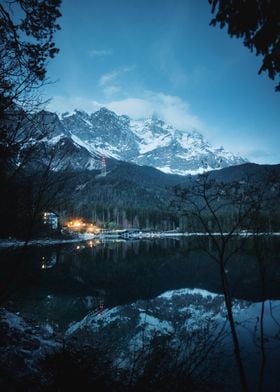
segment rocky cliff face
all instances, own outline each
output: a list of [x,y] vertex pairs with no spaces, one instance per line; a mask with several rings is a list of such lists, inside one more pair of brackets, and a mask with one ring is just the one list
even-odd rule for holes
[[120,160],[132,162],[141,165],[153,166],[164,172],[172,174],[196,174],[208,170],[221,168],[244,163],[246,160],[229,152],[226,152],[222,147],[219,149],[212,148],[202,135],[196,131],[183,132],[167,124],[155,117],[147,119],[135,121],[126,116],[119,116],[105,108],[101,108],[100,110],[90,115],[84,112],[76,111],[72,115],[66,114],[62,115],[61,120],[64,127],[72,136],[77,143],[82,142],[87,146],[89,151],[94,151]]
[[84,159],[80,159],[75,155],[70,163],[74,168],[76,163],[80,169],[83,165],[88,169],[98,168],[102,156],[115,159],[154,167],[166,173],[184,175],[201,173],[205,171],[227,167],[244,163],[245,159],[226,151],[222,147],[218,149],[212,147],[204,137],[199,132],[192,130],[188,132],[179,130],[155,117],[135,121],[124,115],[119,116],[106,108],[102,108],[96,112],[91,114],[76,110],[72,114],[66,113],[59,118],[56,114],[44,112],[36,116],[41,123],[50,128],[46,141],[54,147],[60,142],[59,149],[61,150],[61,139],[68,138],[68,151],[70,142],[79,149]]
[[238,165],[248,162],[241,157],[226,151],[222,148],[213,148],[202,134],[194,130],[186,131],[179,130],[155,117],[135,121],[126,116],[119,116],[106,108],[102,108],[96,112],[91,114],[76,110],[71,114],[65,113],[59,117],[57,114],[44,111],[38,113],[33,116],[32,120],[24,125],[26,132],[32,130],[28,144],[37,142],[44,149],[56,153],[56,168],[70,167],[77,170],[85,169],[100,169],[102,157],[153,167],[169,174],[177,174],[181,175],[196,174],[215,169]]

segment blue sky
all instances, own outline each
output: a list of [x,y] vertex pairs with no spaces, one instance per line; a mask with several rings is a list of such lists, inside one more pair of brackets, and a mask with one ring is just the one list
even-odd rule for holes
[[280,163],[280,134],[279,130],[280,118],[280,94],[274,91],[275,83],[265,75],[257,75],[261,60],[244,47],[241,40],[230,38],[225,30],[208,26],[211,18],[210,7],[207,0],[64,0],[62,6],[61,31],[56,34],[56,43],[60,50],[59,55],[49,63],[48,76],[54,83],[45,88],[45,96],[52,99],[48,106],[50,110],[61,112],[70,111],[76,108],[91,112],[98,110],[101,106],[105,106],[119,114],[127,114],[134,118],[145,117],[155,113],[162,119],[183,130],[196,129],[202,132],[214,146],[223,145],[225,149],[238,153],[252,161],[260,163]]

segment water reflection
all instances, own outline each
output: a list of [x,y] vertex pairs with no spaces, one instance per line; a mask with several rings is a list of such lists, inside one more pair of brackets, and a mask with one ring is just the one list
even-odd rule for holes
[[[160,239],[134,240],[128,241],[120,240],[103,242],[93,240],[82,243],[29,249],[24,257],[16,251],[7,253],[2,263],[1,285],[18,267],[19,273],[13,285],[13,289],[4,304],[13,310],[22,312],[33,318],[51,320],[63,328],[72,321],[81,319],[89,310],[93,311],[133,302],[139,299],[150,299],[170,289],[189,288],[201,288],[216,293],[221,293],[220,279],[218,265],[202,249],[201,239],[184,238],[180,239]],[[252,241],[248,241],[245,248],[240,249],[226,266],[233,297],[255,301],[259,301],[263,298],[260,272]],[[267,239],[265,273],[267,298],[280,298],[280,265],[279,261],[280,247],[280,239]],[[207,238],[207,251],[212,249],[211,239]],[[239,239],[235,239],[234,247]]]
[[46,269],[53,268],[57,262],[57,255],[54,251],[51,255],[46,256],[42,256],[42,264],[41,268],[44,269]]

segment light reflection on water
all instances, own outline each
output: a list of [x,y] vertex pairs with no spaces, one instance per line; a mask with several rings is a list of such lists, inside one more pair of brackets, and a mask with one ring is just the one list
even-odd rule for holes
[[[161,239],[133,240],[129,241],[119,240],[102,242],[97,240],[73,244],[29,249],[24,258],[18,259],[18,251],[7,253],[2,264],[2,281],[10,277],[12,269],[20,271],[13,281],[12,289],[5,304],[10,309],[21,312],[38,321],[49,321],[64,329],[71,321],[81,319],[87,312],[129,303],[142,299],[152,298],[168,290],[182,288],[200,288],[216,293],[221,293],[218,265],[201,249],[201,240],[186,238],[177,239],[166,238]],[[262,299],[262,283],[256,258],[253,251],[252,243],[249,242],[246,248],[236,254],[226,267],[233,297],[255,301]],[[279,259],[280,239],[269,239],[265,268],[267,296],[271,298],[280,298],[280,264]],[[213,252],[213,245],[210,238],[207,238],[207,249]]]

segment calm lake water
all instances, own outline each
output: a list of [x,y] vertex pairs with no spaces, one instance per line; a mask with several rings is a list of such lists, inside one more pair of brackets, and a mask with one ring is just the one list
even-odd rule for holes
[[[20,312],[24,315],[39,322],[47,322],[63,330],[72,321],[79,320],[91,310],[130,303],[140,299],[147,299],[155,297],[168,290],[183,288],[202,288],[214,293],[221,293],[218,265],[202,248],[214,255],[213,243],[207,238],[166,238],[164,239],[138,240],[112,242],[89,241],[83,243],[30,248],[24,255],[21,250],[1,250],[1,273],[0,282],[4,295],[4,305],[9,309]],[[253,240],[247,240],[245,246],[237,251],[234,250],[242,245],[242,238],[237,238],[231,241],[229,252],[233,251],[234,255],[226,265],[233,298],[260,301],[262,297],[262,275],[264,278],[266,297],[272,299],[280,299],[280,238],[267,237],[258,239],[257,245]],[[262,264],[262,274],[260,267],[260,260]]]

